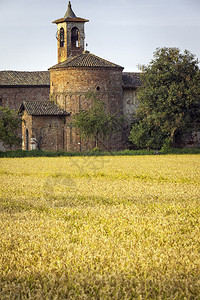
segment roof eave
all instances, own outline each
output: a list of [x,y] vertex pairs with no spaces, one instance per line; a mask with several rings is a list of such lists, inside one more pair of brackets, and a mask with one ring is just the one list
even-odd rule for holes
[[128,90],[136,90],[141,86],[122,86],[123,90],[127,89]]
[[53,114],[39,114],[33,113],[29,115],[36,116],[42,116],[40,117],[49,116],[61,116],[59,117],[69,116],[70,114],[70,113],[56,114],[51,113]]
[[118,70],[123,71],[124,68],[119,66],[119,67],[114,66],[112,67],[100,66],[102,67],[98,66],[90,66],[92,67],[88,66],[63,66],[65,67],[57,66],[53,66],[48,69],[49,71],[54,70],[72,69],[99,69],[110,70],[108,69],[113,70]]
[[[26,109],[27,114],[31,116],[58,116],[65,117],[63,116],[68,116],[72,113],[69,113],[65,111],[62,112],[64,113],[46,113],[48,114],[42,113],[38,113],[30,112],[29,108],[26,105],[26,101],[23,101],[18,110],[18,114],[20,114],[24,112]],[[42,104],[42,101],[41,102]]]
[[20,87],[25,88],[33,88],[44,87],[48,87],[49,89],[50,85],[51,84],[46,85],[48,84],[40,85],[24,85],[20,84],[16,85],[5,85],[7,84],[3,85],[1,83],[0,88],[16,88]]
[[53,23],[57,24],[65,22],[85,22],[83,23],[88,22],[89,22],[89,20],[81,18],[62,18],[58,19],[52,22]]

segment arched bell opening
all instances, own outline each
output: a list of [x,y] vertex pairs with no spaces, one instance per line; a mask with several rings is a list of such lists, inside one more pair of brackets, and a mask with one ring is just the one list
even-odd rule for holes
[[65,44],[64,37],[64,30],[62,27],[60,30],[60,47],[64,47],[64,42]]
[[79,31],[77,27],[73,27],[71,31],[71,41],[72,47],[78,48],[79,46],[80,48],[80,35]]

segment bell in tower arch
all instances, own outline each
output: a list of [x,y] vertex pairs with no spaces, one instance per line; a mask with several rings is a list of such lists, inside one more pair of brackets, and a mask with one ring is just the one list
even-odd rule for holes
[[79,31],[77,27],[73,27],[71,31],[71,41],[72,47],[80,47],[80,35]]
[[58,63],[65,61],[70,58],[74,57],[83,53],[84,49],[84,41],[85,37],[84,28],[84,24],[89,21],[80,17],[77,17],[75,13],[73,12],[70,1],[69,2],[67,11],[64,16],[64,17],[52,22],[57,24],[57,37],[58,43],[57,41],[58,53]]

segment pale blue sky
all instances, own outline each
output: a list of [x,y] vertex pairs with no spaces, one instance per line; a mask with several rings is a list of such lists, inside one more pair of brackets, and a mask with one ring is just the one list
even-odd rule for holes
[[[126,71],[138,71],[137,65],[142,64],[148,64],[153,57],[153,53],[157,47],[179,47],[182,52],[185,48],[190,51],[200,59],[200,0],[71,0],[72,8],[77,16],[85,18],[91,21],[85,25],[86,40],[89,45],[88,50],[94,54],[124,67]],[[56,24],[52,24],[53,21],[64,16],[68,5],[68,0],[0,0],[0,10],[1,14],[0,23],[0,38],[1,42],[0,51],[0,70],[19,70],[29,71],[46,70],[57,62]]]

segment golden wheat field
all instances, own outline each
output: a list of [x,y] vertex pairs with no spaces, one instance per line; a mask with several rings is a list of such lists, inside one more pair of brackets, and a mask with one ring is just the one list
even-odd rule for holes
[[98,157],[22,158],[0,158],[0,183],[0,299],[151,299],[200,299],[200,155],[170,155],[166,156]]

